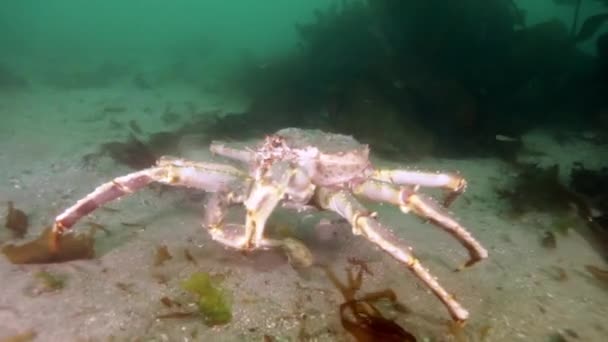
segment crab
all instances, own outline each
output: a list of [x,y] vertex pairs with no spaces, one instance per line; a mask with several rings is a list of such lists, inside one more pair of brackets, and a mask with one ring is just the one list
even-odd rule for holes
[[[198,162],[169,157],[160,157],[155,166],[122,176],[100,186],[56,217],[53,224],[50,245],[56,251],[59,247],[60,236],[68,230],[81,218],[108,202],[136,191],[154,182],[169,185],[199,189],[210,193],[203,215],[203,224],[213,240],[231,248],[246,251],[261,249],[282,248],[288,256],[306,265],[311,265],[308,248],[295,239],[274,239],[264,235],[266,221],[276,208],[283,205],[304,210],[312,208],[334,212],[351,225],[353,234],[362,236],[404,265],[421,281],[425,284],[446,307],[453,320],[464,323],[470,314],[414,256],[411,247],[378,220],[376,213],[367,209],[359,202],[358,198],[393,204],[405,213],[412,213],[443,229],[455,237],[469,251],[469,259],[463,267],[470,266],[488,257],[488,252],[462,225],[449,215],[446,209],[467,186],[465,179],[457,173],[431,173],[399,169],[375,169],[369,159],[370,148],[350,136],[295,128],[285,128],[265,138],[254,147],[239,149],[220,142],[213,142],[210,147],[211,153],[230,159],[233,163]],[[246,212],[245,224],[228,223],[223,219],[231,205],[244,205]],[[422,186],[444,188],[446,195],[442,205],[417,190]]]

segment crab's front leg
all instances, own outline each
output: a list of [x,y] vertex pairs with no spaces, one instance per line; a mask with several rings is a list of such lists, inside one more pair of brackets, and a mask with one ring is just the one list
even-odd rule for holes
[[403,263],[422,281],[428,286],[431,290],[445,305],[454,320],[461,322],[465,321],[468,317],[469,313],[438,282],[434,276],[430,274],[411,253],[411,247],[406,244],[397,237],[389,230],[381,225],[374,217],[375,215],[362,206],[354,197],[351,193],[343,190],[333,191],[326,188],[319,188],[316,193],[315,199],[319,206],[337,213],[348,220],[352,227],[354,235],[362,235],[367,239],[375,244],[394,258]]
[[210,151],[215,154],[231,159],[240,161],[246,163],[252,162],[255,156],[254,152],[247,150],[242,150],[229,147],[220,142],[213,141],[210,146]]
[[412,212],[418,216],[427,220],[451,234],[468,250],[470,258],[464,265],[466,267],[470,266],[488,257],[488,251],[474,238],[470,232],[448,214],[444,208],[437,204],[434,200],[423,194],[417,192],[408,187],[397,187],[391,183],[370,179],[357,184],[352,184],[352,191],[356,194],[375,201],[390,203],[397,206],[405,213]]
[[374,170],[370,178],[399,185],[407,185],[429,187],[437,187],[445,189],[447,192],[442,204],[446,207],[450,206],[456,198],[466,190],[467,182],[462,176],[456,173],[436,173],[415,171],[398,169],[392,170]]
[[[207,227],[212,239],[232,248],[243,250],[275,248],[281,248],[288,256],[293,265],[305,267],[311,266],[313,260],[311,253],[301,242],[290,238],[279,240],[265,237],[264,232],[267,219],[281,200],[285,199],[294,203],[308,203],[314,192],[314,187],[305,173],[300,169],[285,163],[278,163],[273,166],[258,179],[247,184],[242,182],[231,184],[216,193],[212,194],[206,206],[203,225]],[[247,212],[245,225],[224,222],[224,217],[230,205],[244,203]]]
[[311,183],[310,179],[304,171],[295,165],[283,162],[274,164],[257,179],[255,180],[250,193],[244,203],[246,210],[246,222],[245,231],[246,241],[245,248],[248,249],[262,246],[265,226],[267,219],[274,210],[280,201],[284,199],[296,203],[307,203],[314,193],[315,188]]
[[53,250],[57,249],[58,237],[76,223],[80,219],[106,203],[123,196],[134,192],[154,182],[176,186],[190,187],[212,192],[217,191],[230,183],[248,178],[247,174],[234,167],[218,164],[193,162],[164,157],[158,161],[156,166],[119,177],[98,187],[92,192],[80,200],[56,217],[51,233],[51,246]]

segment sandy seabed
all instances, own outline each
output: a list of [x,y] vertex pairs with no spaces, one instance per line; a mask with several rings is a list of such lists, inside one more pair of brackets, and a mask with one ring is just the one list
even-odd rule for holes
[[[97,234],[97,259],[46,265],[14,265],[0,256],[0,341],[19,334],[34,332],[36,341],[287,341],[291,340],[348,341],[352,338],[341,326],[337,308],[344,300],[321,269],[295,270],[281,253],[272,251],[243,254],[224,248],[211,240],[200,226],[202,202],[183,190],[162,193],[148,189],[109,205],[114,211],[97,210],[86,219],[103,224],[111,234]],[[403,314],[385,305],[385,313],[422,341],[562,341],[604,341],[608,333],[608,299],[606,288],[587,273],[584,265],[607,266],[581,233],[582,229],[571,229],[567,235],[557,235],[557,249],[546,249],[538,242],[552,218],[534,212],[517,219],[509,218],[494,189],[508,184],[515,176],[507,165],[496,159],[426,159],[413,166],[375,159],[376,166],[459,171],[469,180],[468,190],[450,210],[490,251],[490,259],[462,272],[452,271],[467,259],[466,250],[447,234],[389,206],[371,205],[385,223],[412,245],[421,260],[472,314],[464,330],[454,336],[445,307],[403,267],[362,238],[353,236],[346,225],[317,227],[317,220],[283,213],[276,216],[279,224],[297,230],[296,235],[310,247],[318,262],[329,265],[343,281],[348,258],[365,259],[374,275],[364,277],[362,293],[391,288],[409,312]],[[57,214],[100,184],[130,170],[103,157],[94,169],[83,167],[82,156],[95,151],[99,144],[128,136],[128,122],[136,119],[145,134],[165,130],[161,116],[168,105],[186,119],[188,110],[207,111],[218,109],[228,112],[239,111],[243,104],[179,87],[144,92],[118,87],[102,90],[59,91],[40,89],[0,94],[0,202],[11,200],[30,217],[30,228],[26,239],[35,237]],[[233,320],[225,326],[207,327],[198,319],[160,319],[156,316],[173,311],[161,303],[161,298],[184,296],[179,282],[198,270],[223,276],[222,286],[232,294]],[[608,150],[576,140],[566,146],[555,145],[544,131],[535,131],[523,138],[528,146],[547,155],[539,163],[558,163],[567,171],[574,161],[583,161],[588,168],[597,167]],[[60,291],[38,293],[31,289],[40,270],[66,277],[65,287]],[[179,146],[181,156],[197,160],[210,158],[206,149],[189,136]],[[173,258],[158,266],[153,265],[157,246],[166,245]],[[9,230],[0,229],[0,244],[13,242]],[[123,113],[103,113],[107,106],[126,107]],[[124,128],[110,128],[110,120],[124,124]],[[125,222],[140,222],[142,227],[126,227]],[[86,224],[78,224],[76,230],[86,230]],[[186,248],[196,262],[184,256]]]

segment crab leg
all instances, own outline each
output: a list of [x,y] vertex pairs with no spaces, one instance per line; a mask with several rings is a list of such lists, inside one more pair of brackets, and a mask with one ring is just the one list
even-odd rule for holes
[[281,200],[286,199],[301,203],[307,203],[313,195],[315,187],[311,183],[309,178],[302,170],[287,163],[276,163],[259,178],[254,183],[251,191],[244,203],[247,211],[245,233],[247,240],[247,248],[256,247],[262,245],[263,236],[266,222],[268,218]]
[[80,219],[106,203],[123,196],[134,192],[154,182],[177,186],[190,187],[212,192],[217,191],[229,183],[246,179],[248,175],[233,167],[219,164],[191,162],[163,157],[158,161],[156,166],[122,176],[100,186],[56,217],[51,234],[51,246],[55,251],[58,247],[58,237],[65,231],[69,229]]
[[[243,182],[229,184],[212,196],[206,206],[204,225],[208,227],[213,238],[231,247],[245,250],[264,247],[273,247],[277,244],[268,242],[264,237],[264,232],[267,219],[282,200],[287,199],[297,204],[302,203],[308,203],[314,192],[314,187],[305,173],[300,169],[285,163],[277,163],[261,175],[260,179],[255,180],[250,187],[242,187]],[[233,234],[223,235],[224,225],[223,219],[228,206],[238,203],[244,203],[246,210],[245,234],[239,237]]]
[[213,240],[235,249],[242,249],[246,242],[246,237],[243,232],[244,225],[231,224],[225,225],[224,218],[230,205],[241,203],[245,200],[248,189],[244,187],[239,187],[238,184],[229,184],[226,188],[214,193],[210,195],[209,199],[205,207],[203,219],[203,226],[207,228]]
[[399,207],[405,214],[411,211],[418,216],[428,220],[446,231],[456,238],[469,252],[470,258],[465,265],[465,268],[488,257],[488,252],[469,232],[454,219],[440,206],[433,200],[423,194],[417,193],[409,187],[402,187],[398,188],[391,184],[376,180],[368,180],[352,186],[353,193],[363,196],[371,200],[390,203]]
[[436,296],[444,303],[453,319],[460,322],[465,321],[468,317],[468,311],[461,306],[438,282],[434,276],[430,274],[411,253],[411,247],[406,244],[393,234],[390,230],[383,226],[374,218],[374,214],[366,209],[355,199],[353,195],[346,191],[335,191],[325,188],[319,188],[316,193],[316,200],[319,206],[325,209],[332,210],[348,220],[352,226],[354,235],[362,235],[399,261],[405,264],[411,272],[427,285]]
[[213,154],[217,154],[223,156],[227,158],[236,160],[247,163],[253,160],[254,156],[253,152],[246,150],[241,150],[228,147],[223,144],[219,142],[212,142],[210,146],[210,150]]
[[392,170],[375,170],[371,176],[374,179],[399,185],[408,185],[428,187],[438,187],[446,189],[448,192],[442,204],[446,207],[450,206],[456,198],[466,190],[467,182],[463,177],[455,173],[433,173],[398,169]]
[[[279,186],[265,183],[261,186],[254,186],[248,198],[249,184],[239,182],[230,185],[225,189],[212,194],[206,206],[203,225],[207,227],[212,239],[225,245],[236,249],[271,248],[282,248],[294,266],[309,267],[313,261],[312,255],[305,245],[295,239],[287,238],[282,240],[270,239],[263,236],[264,229],[267,218],[278,202],[276,198],[281,199]],[[229,206],[234,204],[241,203],[248,201],[259,208],[248,216],[247,223],[253,226],[253,230],[247,230],[247,225],[237,224],[224,224],[224,218]],[[288,176],[290,186],[310,184],[305,178],[301,178],[305,175],[298,170],[293,170]],[[310,196],[302,192],[294,191],[294,188],[289,188],[284,192],[289,195],[297,192],[289,197],[294,200],[303,199],[308,201],[315,189],[310,189]],[[261,203],[257,198],[265,198]],[[295,194],[301,195],[299,199]]]

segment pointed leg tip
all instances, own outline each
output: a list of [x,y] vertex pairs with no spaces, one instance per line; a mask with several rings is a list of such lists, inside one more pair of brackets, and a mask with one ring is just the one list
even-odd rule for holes
[[475,256],[477,257],[473,257],[463,264],[455,269],[455,272],[460,272],[465,270],[465,269],[469,268],[486,258],[488,257],[479,257]]
[[451,312],[451,316],[454,324],[458,325],[460,327],[464,327],[468,321],[469,316],[469,312],[465,309],[459,306],[452,309],[454,310]]

